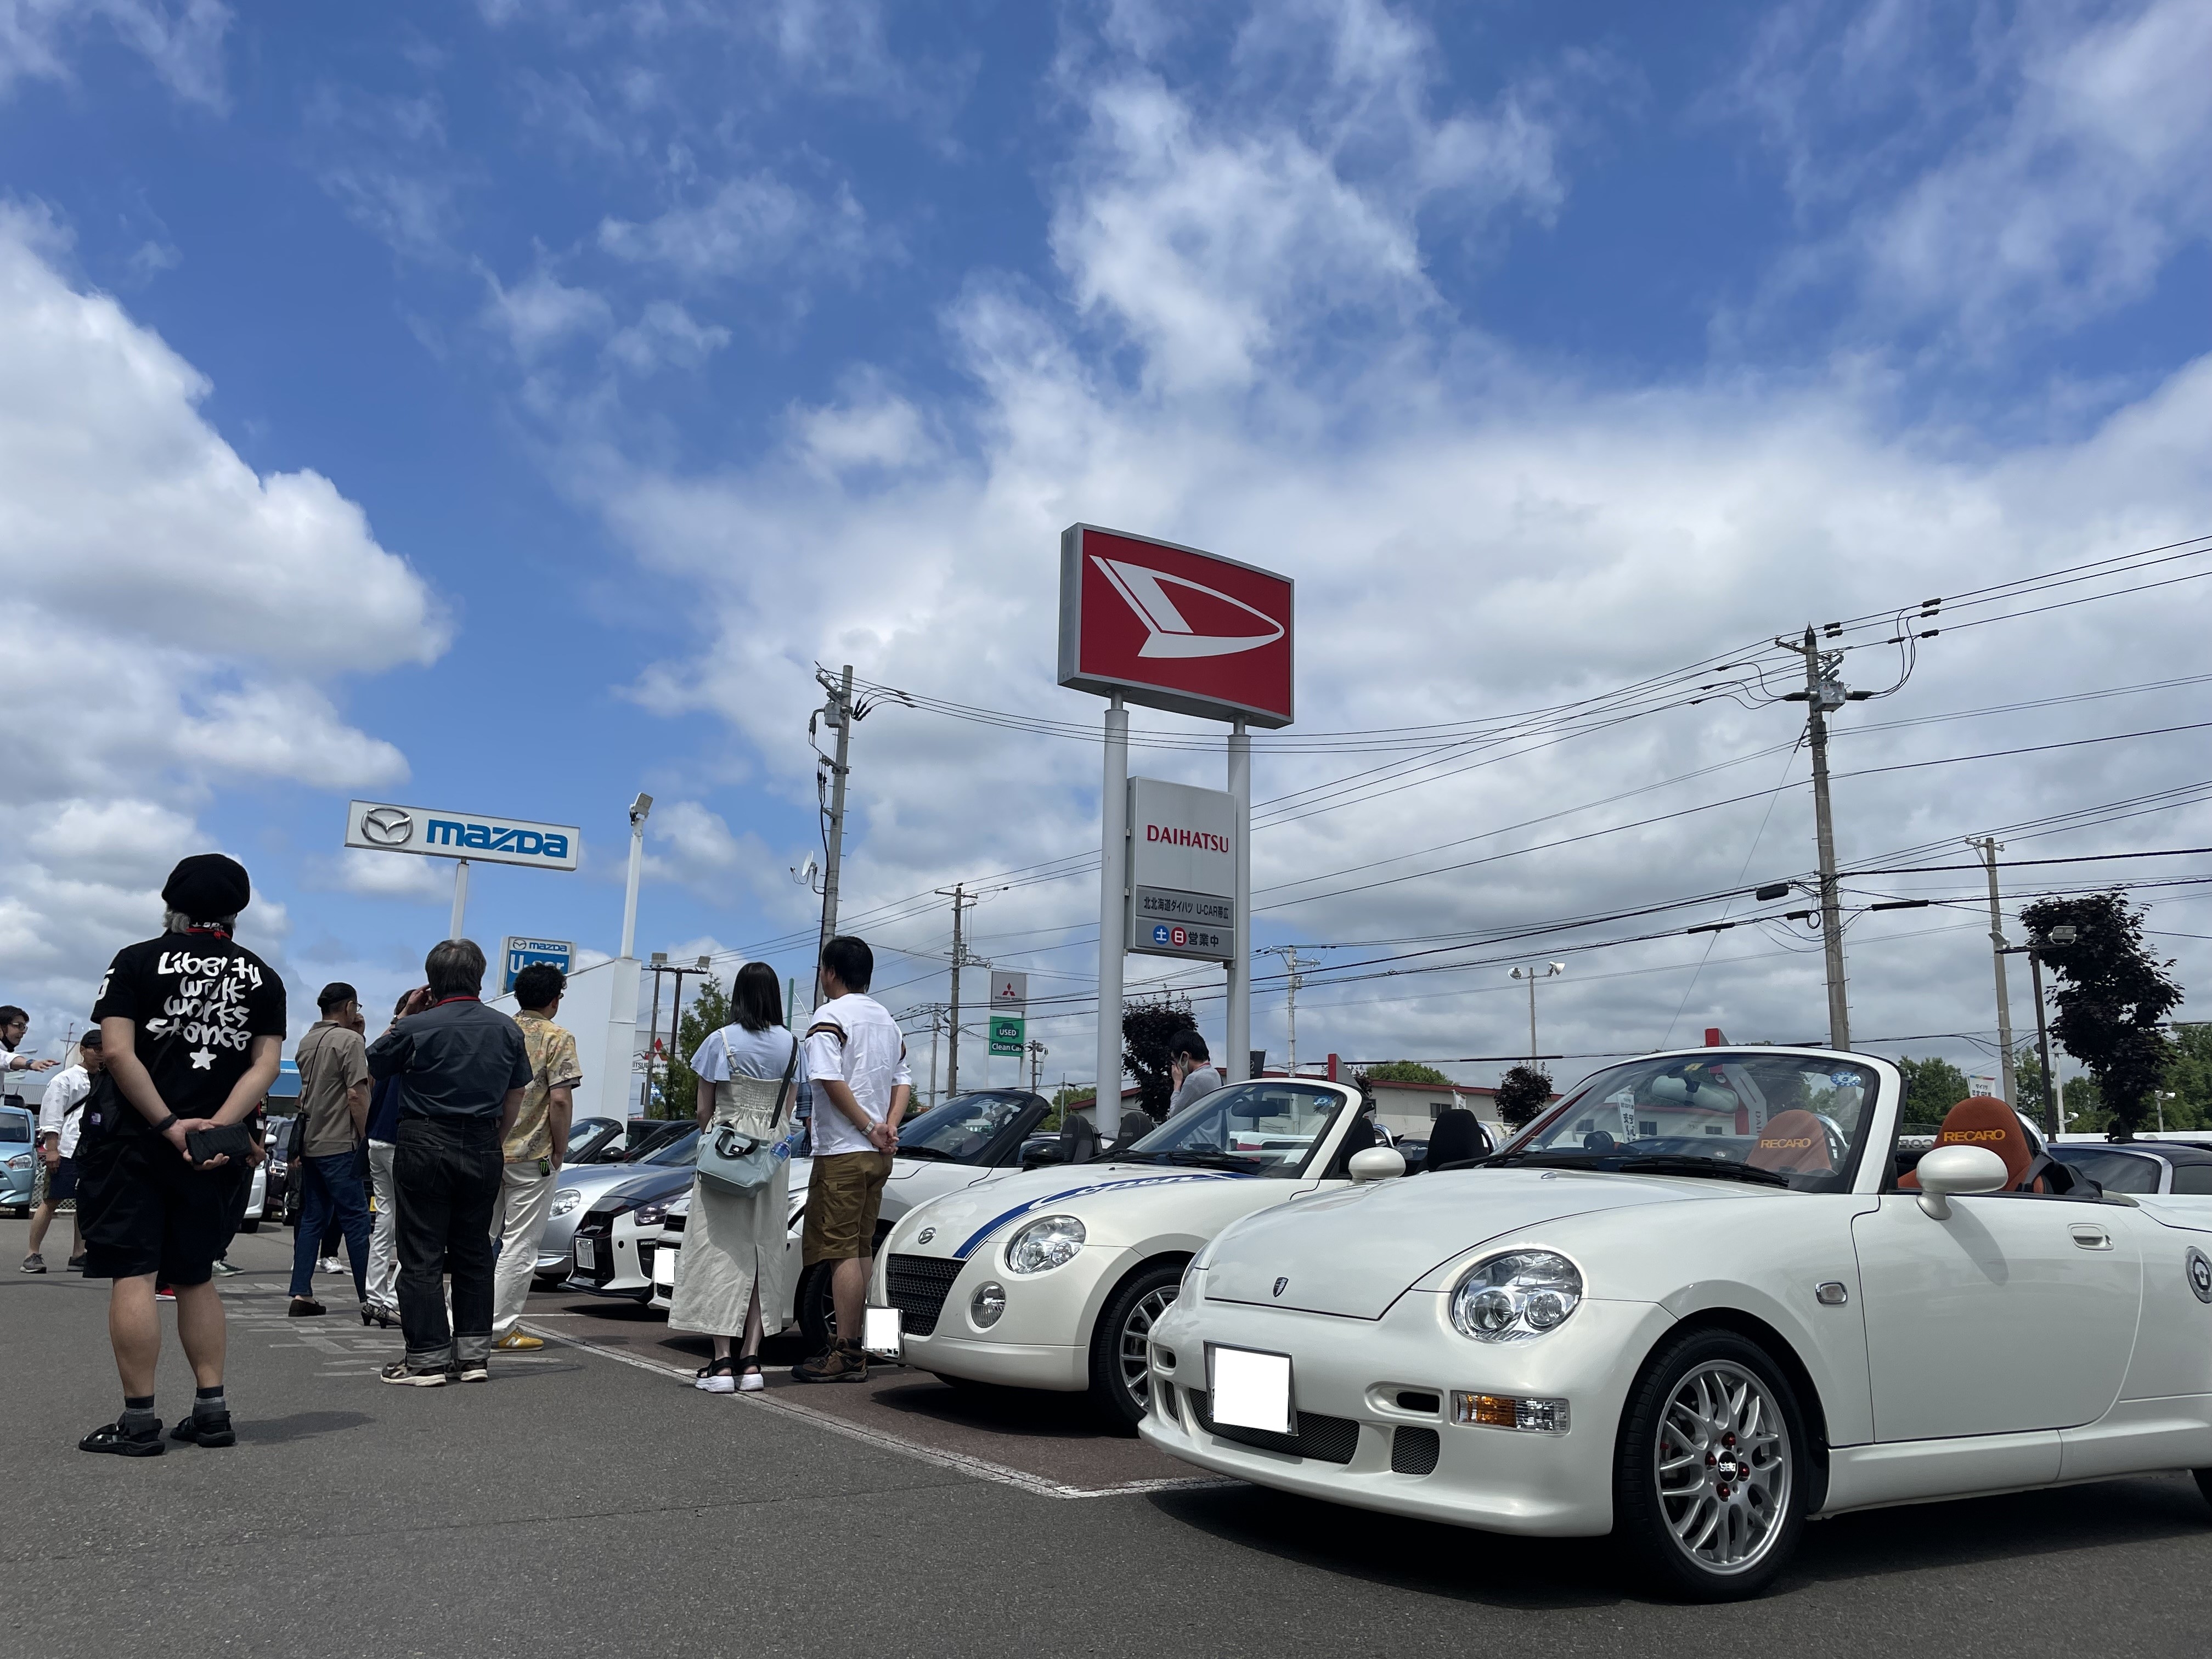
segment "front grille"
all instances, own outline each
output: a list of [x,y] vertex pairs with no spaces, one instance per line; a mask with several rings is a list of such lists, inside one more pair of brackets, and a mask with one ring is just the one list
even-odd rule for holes
[[665,1231],[670,1233],[681,1234],[685,1231],[688,1216],[686,1212],[678,1212],[667,1216],[664,1224]]
[[902,1332],[906,1334],[926,1337],[933,1334],[951,1287],[965,1264],[960,1260],[895,1254],[887,1259],[886,1284],[890,1302],[902,1315]]
[[1198,1389],[1185,1390],[1193,1416],[1202,1429],[1213,1437],[1264,1449],[1342,1465],[1351,1463],[1357,1449],[1360,1425],[1354,1420],[1302,1412],[1296,1414],[1296,1432],[1288,1435],[1231,1425],[1216,1425],[1212,1419],[1207,1395]]
[[1436,1429],[1401,1426],[1393,1431],[1391,1468],[1395,1474],[1422,1477],[1434,1471],[1440,1455],[1440,1436]]

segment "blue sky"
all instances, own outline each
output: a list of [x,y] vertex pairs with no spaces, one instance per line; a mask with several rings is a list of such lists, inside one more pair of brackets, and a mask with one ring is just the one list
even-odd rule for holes
[[[443,872],[337,854],[343,800],[355,793],[583,823],[587,867],[573,878],[480,869],[470,927],[615,944],[627,799],[658,797],[641,945],[738,952],[805,933],[808,898],[787,873],[812,844],[811,663],[973,703],[1089,721],[1096,706],[1050,684],[1056,530],[1076,518],[1167,536],[1290,571],[1302,585],[1301,728],[1320,732],[1474,717],[1618,684],[1769,632],[2212,530],[2203,419],[2212,397],[2206,14],[2188,3],[1642,7],[869,3],[228,7],[210,0],[30,0],[0,10],[0,356],[31,369],[1,394],[15,718],[0,930],[21,1000],[54,1024],[76,1011],[174,855],[214,842],[246,859],[264,896],[257,933],[302,994],[336,974],[389,996],[444,924]],[[849,907],[875,916],[894,1003],[940,994],[948,921],[901,900],[1095,847],[1095,750],[885,708],[860,729]],[[1620,908],[1807,862],[1802,798],[1262,917],[1260,943],[1344,941]],[[1662,720],[1262,835],[1261,885],[1364,863],[1738,757],[1789,733],[1781,714],[1728,707]],[[2190,673],[2203,603],[2188,586],[1932,649],[1889,714],[1923,716]],[[1582,960],[1556,1000],[1566,1043],[1641,1048],[1712,1021],[1780,1037],[1820,1029],[1819,981],[1802,954],[1713,959],[1664,943]],[[2190,780],[2192,739],[1865,785],[1844,817],[1846,854],[1957,836]],[[1500,968],[1396,996],[1316,991],[1304,1046],[1437,1057],[1510,1050],[1519,1016]],[[1975,1033],[1990,1025],[1986,965],[1965,921],[1936,936],[1869,919],[1862,1031]],[[1080,1001],[1096,888],[1081,877],[993,893],[976,919],[986,951]],[[1860,738],[1898,759],[2182,722],[2204,698],[2196,687]],[[2203,844],[2188,806],[2064,842],[2065,851]],[[1262,748],[1262,798],[1352,769]],[[1039,1030],[1085,1076],[1088,1016],[1072,1004]],[[2182,890],[2160,900],[2168,932],[2205,933]],[[1280,1048],[1280,994],[1262,996],[1258,1040]]]

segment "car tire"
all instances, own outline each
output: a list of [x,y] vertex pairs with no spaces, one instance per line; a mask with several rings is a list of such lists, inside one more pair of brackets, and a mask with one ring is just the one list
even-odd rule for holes
[[2212,1468],[2199,1468],[2192,1471],[2193,1477],[2202,1494],[2209,1503],[2212,1503]]
[[1133,1435],[1147,1413],[1149,1369],[1147,1339],[1152,1324],[1175,1302],[1185,1265],[1180,1259],[1149,1264],[1126,1280],[1105,1304],[1091,1337],[1089,1395],[1111,1423]]
[[817,1352],[827,1349],[835,1334],[836,1321],[831,1285],[836,1263],[825,1261],[802,1269],[795,1297],[800,1330]]
[[1648,1587],[1672,1599],[1704,1602],[1745,1600],[1765,1593],[1793,1554],[1803,1528],[1805,1494],[1813,1473],[1802,1413],[1785,1372],[1759,1344],[1730,1330],[1710,1328],[1688,1332],[1656,1350],[1638,1374],[1624,1410],[1616,1449],[1614,1476],[1615,1532]]

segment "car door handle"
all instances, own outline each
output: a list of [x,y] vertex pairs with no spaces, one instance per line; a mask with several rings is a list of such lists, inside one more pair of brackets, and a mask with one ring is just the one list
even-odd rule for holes
[[2113,1247],[2110,1233],[2102,1227],[2091,1224],[2074,1224],[2069,1229],[2072,1238],[2077,1246],[2085,1249],[2108,1250]]

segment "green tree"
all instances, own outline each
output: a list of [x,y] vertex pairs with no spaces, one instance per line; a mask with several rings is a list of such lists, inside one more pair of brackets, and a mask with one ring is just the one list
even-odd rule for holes
[[1902,1056],[1897,1063],[1905,1080],[1903,1121],[1917,1126],[1938,1126],[1951,1107],[1969,1097],[1972,1091],[1965,1073],[1954,1064],[1937,1056],[1918,1060]]
[[[2022,908],[2021,921],[2037,945],[2039,956],[2057,978],[2051,1035],[2087,1066],[2112,1117],[2106,1133],[2115,1141],[2130,1140],[2154,1109],[2154,1093],[2163,1087],[2176,1048],[2159,1025],[2181,1000],[2181,989],[2167,971],[2173,963],[2154,959],[2142,943],[2142,915],[2116,892],[2039,901]],[[2051,935],[2062,927],[2073,930],[2070,939],[2055,943]]]
[[2172,1055],[2163,1086],[2173,1096],[2165,1103],[2167,1128],[2202,1128],[2212,1126],[2212,1024],[2191,1024],[2176,1027]]
[[2045,1124],[2048,1092],[2039,1052],[2034,1043],[2021,1045],[2014,1057],[2017,1109],[2039,1126]]
[[[1173,1086],[1170,1071],[1169,1042],[1181,1031],[1196,1030],[1196,1022],[1185,1006],[1164,1000],[1127,1004],[1123,1014],[1124,1066],[1139,1081],[1140,1107],[1157,1121],[1165,1116]],[[1106,1136],[1116,1124],[1101,1124],[1100,1133]]]
[[1039,1132],[1056,1131],[1064,1127],[1068,1112],[1090,1106],[1095,1102],[1097,1092],[1095,1087],[1085,1085],[1066,1085],[1055,1091],[1051,1097],[1053,1108],[1038,1124]]
[[1452,1081],[1444,1073],[1431,1066],[1408,1060],[1394,1060],[1378,1063],[1366,1067],[1362,1074],[1366,1080],[1441,1085],[1449,1086]]
[[1515,1065],[1503,1074],[1495,1097],[1501,1121],[1516,1131],[1532,1121],[1553,1097],[1553,1080],[1547,1073],[1535,1065]]
[[691,1005],[680,1017],[677,1040],[659,1075],[659,1085],[655,1101],[657,1116],[670,1119],[690,1115],[696,1108],[696,1077],[688,1061],[711,1033],[732,1022],[731,1005],[728,992],[714,975],[708,975]]

